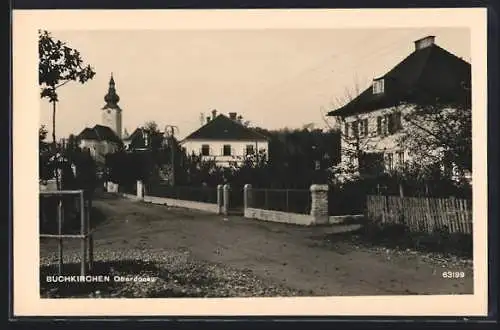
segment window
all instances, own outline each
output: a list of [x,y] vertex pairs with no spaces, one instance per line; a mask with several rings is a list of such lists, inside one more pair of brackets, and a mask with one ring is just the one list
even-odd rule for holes
[[393,133],[394,133],[402,129],[401,117],[401,113],[400,112],[396,112],[392,114],[392,127],[391,129]]
[[397,132],[402,129],[401,118],[401,114],[400,112],[396,112],[391,114],[386,115],[387,119],[386,120],[387,130],[388,134],[393,134]]
[[388,126],[389,117],[388,115],[384,115],[382,118],[381,123],[381,135],[385,136],[388,135],[389,135]]
[[246,145],[246,155],[250,155],[254,154],[254,145],[250,144],[248,145]]
[[382,116],[377,117],[377,135],[388,135],[396,133],[402,129],[401,116],[401,112],[396,112],[391,114],[386,114]]
[[404,152],[402,151],[398,151],[397,154],[398,162],[398,164],[401,168],[404,164]]
[[346,137],[349,137],[349,123],[345,123],[344,133]]
[[364,137],[368,136],[368,119],[366,118],[359,121],[359,129],[360,137]]
[[373,94],[380,94],[384,92],[384,80],[382,79],[377,79],[379,80],[374,80],[373,85]]
[[201,152],[202,156],[209,156],[210,154],[210,146],[207,144],[203,144],[201,148]]
[[224,145],[223,148],[223,156],[231,156],[231,145]]
[[388,170],[392,170],[393,168],[393,154],[391,153],[387,153],[385,154],[386,168]]
[[358,121],[353,121],[355,122],[352,122],[351,126],[352,132],[352,136],[356,138],[357,136],[358,138]]

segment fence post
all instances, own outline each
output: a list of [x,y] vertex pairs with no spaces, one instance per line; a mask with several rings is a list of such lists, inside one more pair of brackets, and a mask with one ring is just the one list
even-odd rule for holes
[[285,211],[288,212],[289,212],[289,189],[286,189],[285,192],[286,197],[285,195],[286,200],[285,202],[286,204]]
[[329,219],[328,200],[328,192],[329,188],[328,185],[313,184],[310,188],[311,194],[311,210],[310,214],[313,218],[313,224],[324,224],[328,223]]
[[222,214],[223,212],[223,206],[224,208],[223,202],[224,198],[223,197],[223,186],[224,185],[220,184],[218,185],[217,186],[217,200],[218,210],[219,208],[218,214]]
[[223,213],[224,215],[228,215],[228,214],[230,203],[229,198],[230,200],[230,186],[229,184],[225,184],[223,187]]
[[137,180],[137,185],[136,192],[137,198],[142,200],[144,197],[143,182],[141,180]]
[[79,196],[80,202],[80,234],[82,235],[81,242],[81,268],[80,272],[81,276],[85,276],[86,270],[86,252],[87,254],[86,247],[86,236],[87,232],[86,227],[86,215],[85,211],[86,207],[85,202],[83,191],[82,190]]
[[62,234],[63,212],[63,204],[62,199],[63,195],[62,194],[59,198],[57,206],[58,231],[59,238],[58,239],[58,271],[59,275],[62,275],[63,269],[63,243]]
[[245,184],[244,189],[244,211],[248,208],[252,206],[252,200],[251,202],[252,194],[252,185],[250,184]]

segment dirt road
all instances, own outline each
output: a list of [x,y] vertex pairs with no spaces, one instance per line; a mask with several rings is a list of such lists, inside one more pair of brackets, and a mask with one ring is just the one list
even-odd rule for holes
[[[318,227],[302,227],[245,219],[238,216],[223,217],[189,210],[175,209],[117,198],[103,198],[93,202],[100,214],[95,235],[95,250],[108,249],[159,248],[188,251],[195,258],[206,261],[226,264],[241,270],[251,270],[254,274],[315,295],[446,294],[473,293],[472,267],[458,265],[454,268],[431,261],[416,253],[399,254],[381,249],[362,247],[352,244],[344,235],[328,235],[329,242],[324,237],[333,232],[344,232],[351,229],[346,226]],[[442,277],[442,271],[464,271],[466,275],[461,279],[447,279]]]

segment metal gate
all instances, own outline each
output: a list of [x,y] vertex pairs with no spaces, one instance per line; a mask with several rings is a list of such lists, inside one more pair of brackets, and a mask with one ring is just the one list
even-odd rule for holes
[[92,206],[91,199],[86,196],[84,190],[49,190],[39,192],[40,202],[39,209],[40,215],[39,238],[53,239],[58,241],[58,272],[60,276],[63,272],[63,239],[79,239],[81,243],[81,268],[80,273],[83,277],[90,271],[92,271],[93,259],[93,237],[90,225],[90,213]]
[[229,192],[228,210],[227,211],[228,214],[237,215],[243,215],[244,211],[244,191],[243,187],[230,185]]

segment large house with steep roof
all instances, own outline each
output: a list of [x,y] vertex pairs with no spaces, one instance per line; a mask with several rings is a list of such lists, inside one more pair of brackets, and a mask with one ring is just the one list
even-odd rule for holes
[[212,110],[212,116],[207,118],[207,122],[201,127],[184,138],[180,143],[188,155],[194,154],[201,156],[202,160],[209,161],[215,161],[218,166],[225,167],[229,166],[233,163],[239,165],[243,163],[246,157],[259,153],[268,156],[269,144],[269,138],[244,125],[241,121],[241,116],[237,116],[237,113],[232,112],[227,116],[223,114],[217,115],[216,110]]
[[[412,155],[398,143],[398,139],[408,128],[408,124],[405,120],[405,114],[415,109],[415,105],[423,100],[439,100],[444,103],[459,103],[469,97],[471,81],[471,65],[467,62],[437,45],[433,35],[414,41],[415,47],[414,51],[384,75],[373,80],[373,84],[345,105],[328,113],[328,115],[336,118],[341,127],[343,137],[341,142],[342,162],[351,164],[360,169],[368,169],[375,172],[391,170],[412,159]],[[361,151],[363,155],[362,159],[353,157],[354,151]]]

